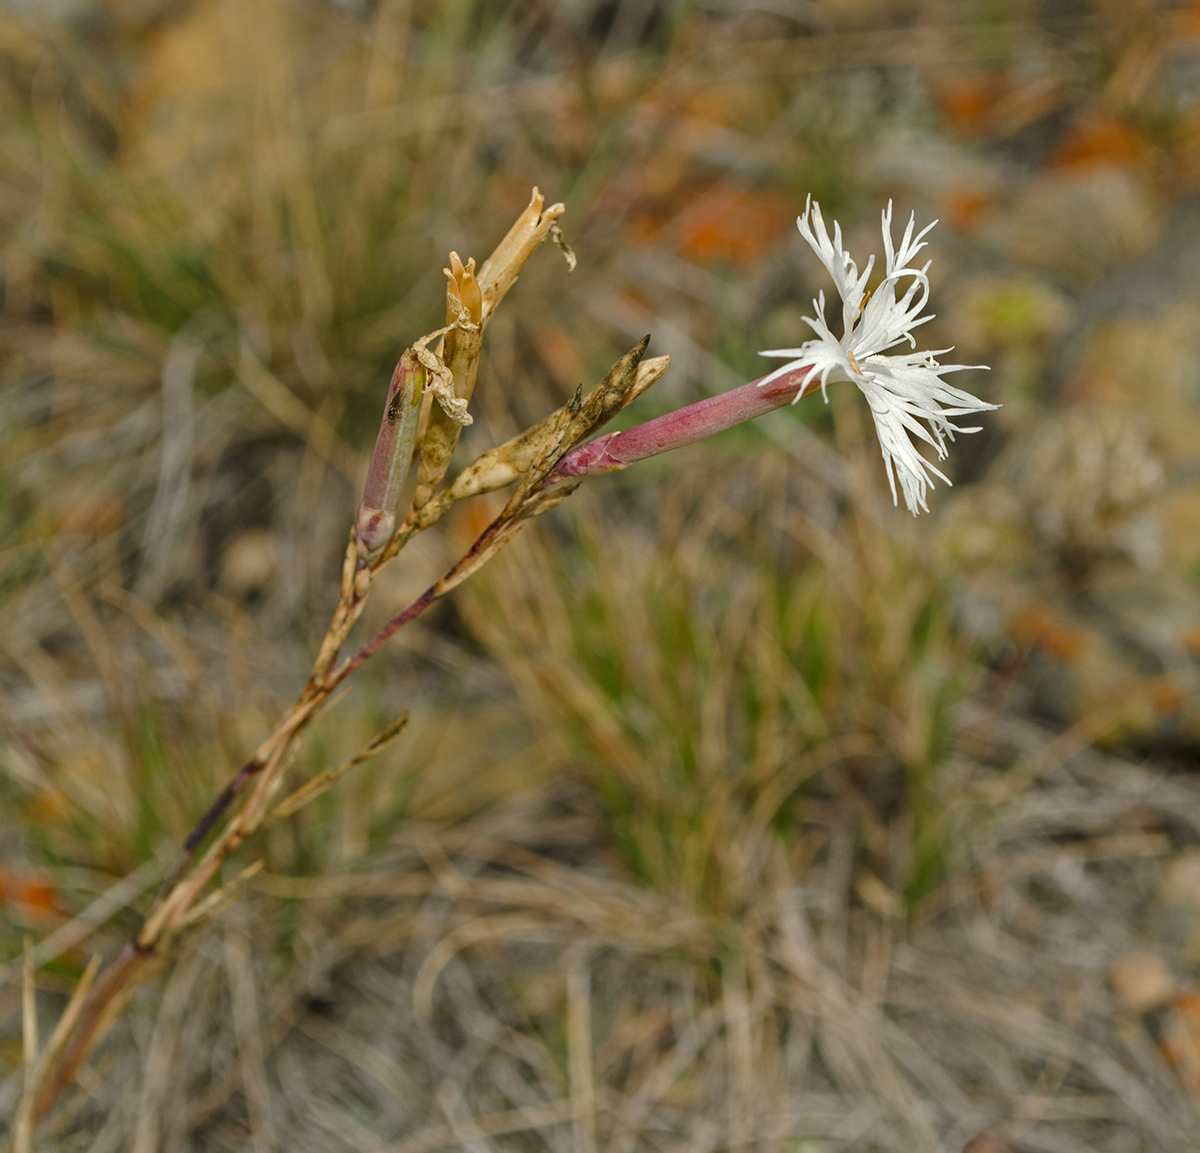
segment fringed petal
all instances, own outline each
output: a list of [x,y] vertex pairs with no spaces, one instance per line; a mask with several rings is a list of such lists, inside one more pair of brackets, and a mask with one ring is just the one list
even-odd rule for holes
[[[894,502],[898,501],[897,483],[912,514],[928,509],[926,494],[932,479],[950,480],[918,451],[918,441],[930,446],[940,460],[947,457],[946,443],[958,434],[980,431],[953,423],[953,418],[998,407],[944,381],[943,375],[987,366],[940,365],[934,357],[950,350],[918,352],[912,330],[934,318],[932,314],[922,315],[929,299],[928,261],[920,268],[911,267],[936,221],[917,232],[912,214],[897,247],[892,239],[892,202],[881,215],[886,275],[869,300],[865,288],[874,257],[862,274],[843,246],[840,225],[835,221],[832,239],[817,204],[809,198],[797,227],[832,276],[842,300],[844,332],[839,342],[824,321],[824,293],[814,303],[816,316],[803,318],[817,335],[799,348],[768,351],[761,355],[787,358],[789,362],[764,379],[763,384],[803,364],[810,367],[803,385],[819,376],[823,393],[830,378],[854,381],[870,406]],[[884,352],[906,341],[914,351],[888,355]]]

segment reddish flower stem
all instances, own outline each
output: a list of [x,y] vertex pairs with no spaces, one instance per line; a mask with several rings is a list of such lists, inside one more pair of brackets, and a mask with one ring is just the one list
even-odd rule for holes
[[425,592],[394,618],[370,641],[334,671],[327,683],[327,689],[335,688],[339,685],[378,650],[388,639],[441,597],[444,579],[429,587]]
[[765,385],[752,381],[659,417],[628,430],[606,434],[573,449],[560,461],[555,471],[559,476],[579,476],[609,472],[623,469],[638,461],[700,440],[794,402],[800,391],[809,366],[800,366]]

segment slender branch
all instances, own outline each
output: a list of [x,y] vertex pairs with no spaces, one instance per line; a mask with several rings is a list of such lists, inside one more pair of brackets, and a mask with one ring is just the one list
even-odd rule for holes
[[419,597],[393,618],[364,646],[340,665],[326,682],[331,692],[376,652],[390,638],[458,584],[460,575],[494,542],[502,529],[513,522],[512,516],[503,513],[486,528],[463,556],[451,566],[441,578],[423,592]]
[[439,581],[430,587],[419,597],[394,618],[370,641],[356,653],[345,661],[332,675],[330,679],[334,685],[339,684],[355,671],[368,659],[392,636],[440,598],[439,586],[443,583]]
[[185,841],[183,847],[183,853],[190,854],[200,845],[230,804],[252,778],[266,766],[256,757],[248,761],[231,780],[227,783],[210,808],[198,822]]

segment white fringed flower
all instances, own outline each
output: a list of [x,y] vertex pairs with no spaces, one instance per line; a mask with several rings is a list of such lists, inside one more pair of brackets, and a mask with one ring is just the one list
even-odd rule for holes
[[[840,225],[835,221],[832,241],[818,206],[810,197],[797,223],[800,232],[832,276],[842,301],[843,335],[839,341],[824,322],[825,298],[823,290],[814,302],[817,316],[803,318],[818,335],[797,348],[764,351],[760,355],[787,358],[788,363],[759,382],[763,384],[799,367],[810,366],[796,400],[803,396],[810,382],[818,377],[826,400],[829,379],[855,382],[870,404],[895,504],[897,475],[910,512],[927,509],[926,494],[930,474],[950,483],[945,474],[919,453],[911,437],[916,436],[934,448],[939,460],[947,457],[946,441],[956,434],[981,431],[954,425],[949,418],[997,408],[940,379],[948,373],[987,366],[941,365],[933,358],[950,349],[917,352],[912,330],[934,317],[921,314],[929,295],[928,260],[920,269],[909,267],[936,221],[914,235],[915,215],[910,219],[898,249],[893,246],[891,201],[881,217],[887,274],[872,294],[865,289],[876,259],[872,256],[862,273],[843,247]],[[884,356],[885,352],[906,340],[914,351]]]

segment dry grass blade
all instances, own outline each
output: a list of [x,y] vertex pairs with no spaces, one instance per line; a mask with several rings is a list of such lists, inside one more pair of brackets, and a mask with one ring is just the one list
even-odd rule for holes
[[11,1145],[12,1153],[33,1153],[33,1139],[34,1104],[37,1090],[37,1079],[39,1046],[35,980],[31,954],[31,946],[27,939],[24,949],[22,976],[22,1056],[24,1077],[21,1094],[16,1112]]
[[176,922],[171,933],[176,935],[215,917],[226,908],[231,905],[239,890],[265,867],[266,859],[259,859],[250,864],[228,883],[220,887],[189,909],[187,913]]
[[297,1019],[296,1028],[304,1034],[364,1071],[391,1092],[401,1104],[407,1104],[412,1100],[415,1088],[412,1078],[407,1071],[380,1051],[367,1044],[334,1023],[313,1013],[308,1013]]
[[100,968],[101,960],[100,955],[93,955],[75,987],[69,1000],[41,1057],[41,1063],[47,1066],[61,1049],[69,1036],[80,1013],[86,996]]
[[23,1009],[23,1052],[25,1079],[16,1113],[12,1139],[12,1153],[32,1153],[37,1101],[45,1071],[58,1056],[67,1043],[83,1008],[87,994],[100,967],[101,959],[97,954],[92,957],[77,984],[44,1050],[39,1053],[33,950],[27,947],[24,960]]
[[355,756],[336,768],[326,769],[290,794],[271,809],[263,822],[267,823],[289,815],[299,810],[329,788],[346,773],[384,750],[403,733],[409,722],[409,713],[404,713],[381,731]]
[[22,1058],[30,1077],[37,1062],[40,1047],[39,1043],[36,1001],[36,988],[31,944],[27,939],[24,948],[22,972]]
[[[570,1120],[572,1113],[572,1103],[569,1099],[507,1111],[470,1117],[465,1125],[483,1134],[495,1137],[547,1128]],[[438,1125],[430,1127],[408,1138],[373,1149],[369,1153],[429,1153],[447,1147],[461,1146],[461,1139],[451,1126]]]
[[324,416],[311,410],[261,362],[249,345],[243,342],[238,367],[238,378],[252,395],[283,424],[308,442],[316,453],[354,484],[361,478],[361,464],[357,453],[342,439]]
[[160,1148],[164,1109],[168,1103],[171,1070],[178,1056],[178,1050],[182,1041],[181,1028],[187,1007],[194,994],[203,962],[194,957],[176,968],[168,980],[156,1016],[145,1063],[131,1153],[153,1153]]
[[249,945],[244,932],[231,926],[225,932],[225,954],[244,1095],[250,1120],[252,1146],[260,1153],[271,1153],[277,1145],[270,1091],[266,1080],[265,1057],[258,992]]
[[589,963],[589,944],[572,946],[568,954],[566,979],[568,1062],[574,1144],[577,1153],[596,1153],[596,1088],[594,1080],[590,968]]
[[415,1013],[420,1020],[432,1019],[434,987],[444,968],[458,952],[485,941],[515,937],[539,939],[556,939],[560,931],[545,918],[524,913],[506,913],[476,918],[457,928],[437,944],[423,961],[414,979],[412,996]]
[[729,1126],[729,1144],[731,1148],[744,1147],[754,1141],[754,1065],[752,1027],[746,989],[745,965],[741,958],[733,957],[727,960],[722,973],[722,1002],[727,1038],[730,1084],[728,1096]]

